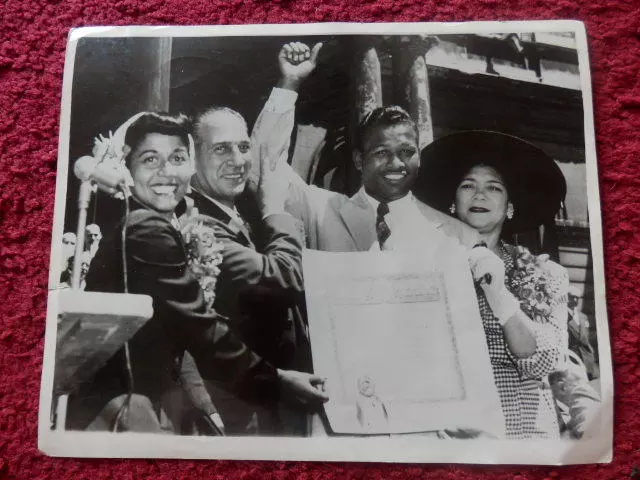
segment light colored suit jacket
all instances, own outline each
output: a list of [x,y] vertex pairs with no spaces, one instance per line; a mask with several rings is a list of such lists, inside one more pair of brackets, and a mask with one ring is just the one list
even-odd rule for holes
[[[303,222],[305,230],[305,241],[307,248],[336,252],[369,251],[376,241],[375,219],[376,215],[370,203],[361,190],[351,197],[311,186],[299,181],[291,184],[287,210]],[[461,222],[438,211],[415,199],[413,200],[430,230],[416,225],[415,234],[418,242],[424,242],[426,247],[433,240],[440,240],[440,236],[432,235],[431,232],[439,232],[455,243],[471,248],[477,243],[477,232]]]
[[[252,166],[252,181],[257,182],[260,155],[264,155],[270,160],[271,166],[290,186],[286,210],[303,222],[307,248],[337,252],[368,251],[376,241],[375,222],[375,214],[371,205],[361,190],[351,197],[309,185],[300,178],[286,162],[291,132],[294,126],[296,93],[291,91],[275,88],[258,118],[252,133],[252,143],[255,154]],[[455,242],[467,247],[473,247],[477,241],[477,232],[461,222],[414,199],[419,210],[430,228],[416,229],[416,235],[429,236],[429,231],[437,230]],[[423,239],[426,246],[433,238],[428,237]]]
[[[300,178],[286,162],[290,136],[294,121],[296,94],[275,88],[255,124],[252,136],[253,149],[270,160],[271,168],[289,184],[289,194],[285,210],[303,222],[306,248],[334,252],[345,252],[368,251],[377,243],[374,209],[362,190],[351,197],[309,185]],[[404,221],[401,236],[393,249],[399,249],[407,246],[411,249],[424,247],[424,251],[436,252],[443,248],[471,248],[479,241],[477,232],[463,223],[430,207],[414,198],[417,213],[412,214],[411,222],[415,221],[415,229],[412,223]],[[318,415],[314,415],[311,421],[312,436],[324,436],[328,434],[322,421]],[[252,167],[255,183],[259,170],[259,155],[255,155]],[[423,432],[416,435],[423,437],[437,437],[436,432]],[[394,233],[393,229],[389,242],[393,239]],[[420,222],[420,215],[425,222]]]

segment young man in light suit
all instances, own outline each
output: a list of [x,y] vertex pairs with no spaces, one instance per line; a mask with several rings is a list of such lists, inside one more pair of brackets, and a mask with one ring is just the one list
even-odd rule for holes
[[[362,175],[362,188],[351,197],[306,184],[282,158],[279,152],[288,150],[288,142],[293,126],[298,87],[315,67],[317,52],[313,55],[306,45],[298,43],[281,53],[280,66],[282,77],[279,88],[275,88],[260,115],[252,136],[254,146],[259,145],[269,158],[279,160],[270,166],[277,174],[291,182],[286,210],[303,221],[307,248],[336,252],[365,251],[373,249],[435,251],[439,246],[452,240],[468,248],[476,244],[477,232],[458,220],[444,214],[415,199],[411,192],[420,164],[420,154],[417,126],[406,111],[395,106],[377,108],[365,117],[356,130],[354,162]],[[259,172],[259,165],[253,165],[252,172]]]
[[[289,195],[286,207],[288,212],[303,222],[306,248],[335,252],[348,252],[378,250],[394,250],[434,258],[443,252],[453,249],[462,252],[475,246],[478,242],[477,232],[458,220],[442,213],[416,199],[411,192],[420,166],[420,154],[417,126],[406,111],[397,106],[381,107],[371,112],[362,120],[355,133],[354,162],[362,177],[362,188],[352,197],[306,184],[284,160],[294,122],[297,88],[314,69],[317,53],[312,56],[308,47],[302,44],[294,44],[290,50],[283,50],[280,64],[282,76],[280,87],[273,90],[253,130],[252,144],[271,160],[271,174],[289,182]],[[447,433],[461,438],[474,438],[485,434],[479,431],[463,429]],[[313,435],[326,435],[327,431],[319,418],[315,416],[311,429]],[[422,437],[441,437],[444,432],[423,432],[415,434]],[[259,165],[253,165],[252,172],[260,172]]]

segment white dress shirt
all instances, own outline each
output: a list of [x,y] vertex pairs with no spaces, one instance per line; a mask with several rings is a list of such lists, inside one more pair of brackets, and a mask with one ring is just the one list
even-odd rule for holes
[[[432,225],[419,210],[412,192],[397,200],[387,203],[390,212],[383,217],[391,232],[389,237],[384,243],[382,250],[408,251],[428,253],[448,240],[446,236]],[[362,186],[362,192],[372,206],[374,213],[371,223],[375,224],[379,202],[365,192]],[[380,246],[376,239],[370,250],[380,251]]]
[[196,191],[208,200],[215,204],[217,206],[224,212],[234,221],[239,223],[239,225],[244,225],[244,221],[241,217],[235,206],[231,208],[227,206],[197,188],[191,187]]

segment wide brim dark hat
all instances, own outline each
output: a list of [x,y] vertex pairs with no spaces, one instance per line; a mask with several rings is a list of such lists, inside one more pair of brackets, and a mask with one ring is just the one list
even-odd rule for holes
[[512,220],[506,222],[504,228],[507,233],[518,233],[551,222],[561,207],[566,195],[566,181],[560,169],[552,157],[538,147],[520,138],[499,132],[475,130],[456,133],[437,139],[421,151],[421,164],[418,177],[414,185],[413,192],[418,199],[447,214],[455,196],[456,190],[464,175],[473,167],[480,164],[490,166],[499,172],[505,182],[510,200],[514,206],[514,215]]

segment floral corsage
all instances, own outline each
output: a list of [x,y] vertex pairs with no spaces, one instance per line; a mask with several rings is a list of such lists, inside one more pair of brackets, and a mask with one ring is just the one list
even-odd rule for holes
[[558,294],[558,287],[549,274],[548,270],[545,266],[550,257],[545,254],[537,256],[531,254],[526,248],[518,246],[514,260],[514,269],[507,274],[506,282],[509,289],[519,301],[521,309],[528,317],[537,322],[546,323],[549,319],[554,301]]
[[186,223],[183,227],[181,232],[187,248],[188,263],[189,267],[196,277],[203,291],[207,310],[209,312],[213,312],[213,306],[215,299],[215,289],[218,275],[220,274],[220,270],[219,266],[223,259],[222,253],[223,249],[222,243],[216,239],[213,228],[207,225],[200,219],[194,218]]

